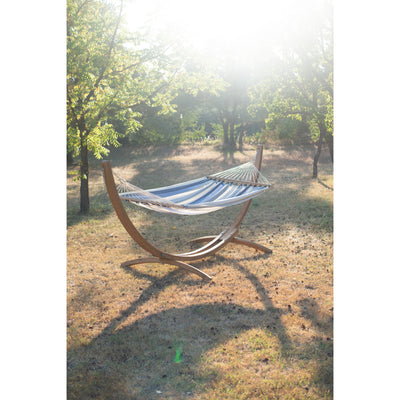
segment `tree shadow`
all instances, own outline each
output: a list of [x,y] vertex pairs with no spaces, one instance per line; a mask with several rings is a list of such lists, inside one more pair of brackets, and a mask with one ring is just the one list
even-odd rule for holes
[[[114,167],[119,167],[123,166],[132,162],[132,160],[139,161],[141,162],[156,159],[160,160],[181,154],[184,150],[180,146],[174,145],[141,146],[124,145],[118,148],[112,148],[107,158],[108,159],[113,160]],[[94,163],[97,160],[92,159]]]
[[[172,390],[173,398],[180,398],[182,388],[192,392],[195,382],[206,381],[210,384],[217,379],[217,375],[209,375],[199,369],[202,355],[221,344],[238,337],[243,331],[256,327],[264,326],[269,321],[269,317],[256,310],[228,304],[192,305],[181,309],[171,309],[145,317],[127,327],[110,332],[108,329],[84,348],[73,349],[68,353],[69,367],[68,374],[69,394],[78,398],[152,399],[156,397],[156,389],[165,394]],[[183,362],[179,364],[174,363],[175,347],[178,342],[183,347],[182,354]],[[230,330],[230,335],[224,336],[219,332]],[[223,328],[220,320],[224,320]]]
[[[123,327],[124,322],[143,305],[155,298],[168,287],[183,279],[184,286],[198,286],[209,287],[211,295],[215,282],[206,283],[178,269],[168,273],[163,278],[157,278],[130,267],[123,267],[127,274],[139,279],[147,278],[151,284],[143,291],[138,299],[134,301],[113,320],[108,325],[105,329],[87,345],[71,349],[68,353],[68,390],[69,398],[123,399],[149,399],[164,398],[184,399],[196,392],[203,391],[224,377],[221,370],[203,368],[203,359],[222,345],[232,341],[241,342],[240,336],[253,329],[260,329],[278,340],[281,357],[290,360],[292,356],[292,342],[281,319],[288,311],[276,307],[257,276],[241,264],[240,260],[229,260],[229,264],[251,282],[263,305],[262,309],[242,306],[234,302],[233,296],[228,303],[212,302],[178,308],[173,307],[150,315],[143,315],[132,324]],[[330,386],[330,364],[323,359],[317,357],[317,361],[321,364],[314,379],[317,385]],[[305,315],[317,324],[321,323],[314,314],[307,311],[316,304],[305,301],[300,303]],[[308,357],[307,353],[310,348],[305,348],[302,357]],[[182,353],[178,362],[177,357],[178,347]],[[313,342],[312,346],[323,346],[324,344]],[[228,260],[218,255],[220,261]],[[315,359],[315,350],[310,357]],[[259,359],[260,364],[267,361]],[[258,254],[251,258],[260,258]]]
[[[105,328],[89,345],[71,349],[68,353],[68,369],[69,393],[72,399],[78,393],[85,398],[105,398],[101,393],[113,393],[114,399],[151,399],[156,397],[155,390],[165,393],[172,391],[175,398],[180,398],[179,393],[182,388],[194,390],[194,382],[212,382],[218,378],[218,373],[201,370],[202,355],[225,342],[238,339],[242,332],[255,328],[266,330],[277,336],[283,348],[287,349],[290,341],[280,320],[282,311],[276,308],[255,275],[235,261],[232,266],[249,278],[261,298],[265,309],[247,308],[234,303],[229,304],[212,302],[199,305],[193,305],[178,309],[174,307],[142,318],[127,327],[119,327],[144,304],[156,297],[169,286],[175,284],[180,277],[185,276],[184,286],[208,286],[211,293],[215,283],[206,283],[190,276],[177,269],[167,274],[162,278],[156,278],[130,267],[123,267],[127,274],[139,279],[146,278],[151,282],[138,298]],[[183,347],[183,360],[181,364],[174,363],[177,342]],[[118,371],[110,371],[111,365],[118,365]],[[201,260],[200,265],[208,262]]]
[[229,148],[224,148],[220,151],[222,151],[223,157],[225,163],[229,162],[233,162],[235,161],[234,157],[235,149]]
[[318,183],[325,187],[326,188],[332,191],[334,190],[333,187],[331,187],[326,184],[319,179],[318,178]]
[[[333,317],[329,315],[323,315],[320,310],[318,304],[315,299],[309,298],[303,298],[297,302],[301,310],[301,315],[312,322],[317,331],[321,331],[325,334],[331,334],[332,330]],[[327,341],[330,341],[331,337],[327,335]]]
[[302,316],[310,321],[314,327],[316,331],[320,333],[319,337],[314,338],[312,342],[308,344],[304,350],[304,356],[317,361],[317,367],[316,372],[313,377],[313,381],[315,384],[327,387],[332,394],[333,392],[333,355],[334,349],[332,333],[333,333],[333,316],[328,314],[324,315],[321,311],[317,302],[311,298],[302,298],[297,303],[300,307]]

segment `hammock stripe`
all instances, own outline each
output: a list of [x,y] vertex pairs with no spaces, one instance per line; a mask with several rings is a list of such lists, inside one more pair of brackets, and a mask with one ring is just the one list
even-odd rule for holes
[[208,176],[169,186],[147,190],[142,189],[129,183],[122,178],[116,176],[120,183],[118,187],[120,198],[140,206],[160,212],[188,215],[193,215],[202,214],[218,210],[225,207],[242,203],[259,195],[268,189],[271,185],[267,179],[258,171],[252,161],[239,166]]

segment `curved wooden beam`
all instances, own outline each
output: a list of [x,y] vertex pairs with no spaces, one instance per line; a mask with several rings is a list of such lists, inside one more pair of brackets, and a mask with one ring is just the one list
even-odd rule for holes
[[[243,239],[236,237],[235,237],[230,240],[230,243],[238,244],[247,246],[269,254],[272,253],[272,250],[266,247],[248,240]],[[209,242],[215,240],[216,236],[205,236],[197,238],[196,238],[189,241],[189,243],[196,243]]]
[[115,211],[121,223],[132,238],[145,250],[154,256],[159,257],[163,257],[163,252],[154,246],[145,239],[135,227],[127,214],[125,209],[119,196],[115,183],[114,177],[112,172],[111,165],[109,161],[102,161],[101,165],[102,165],[104,179],[109,197]]
[[126,267],[139,264],[152,263],[168,264],[176,266],[186,270],[195,274],[208,281],[212,279],[209,275],[197,268],[189,264],[176,260],[172,260],[155,257],[147,257],[149,258],[144,258],[126,261],[121,264],[122,267]]

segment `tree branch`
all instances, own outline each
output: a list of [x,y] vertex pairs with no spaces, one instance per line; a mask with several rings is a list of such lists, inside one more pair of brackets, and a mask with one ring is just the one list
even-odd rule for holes
[[114,71],[113,75],[114,74],[118,74],[124,72],[129,69],[136,67],[148,61],[159,58],[160,56],[165,54],[168,49],[172,47],[172,44],[171,44],[158,53],[154,54],[153,55],[146,58],[147,57],[144,57],[137,62],[127,66],[117,71]]
[[120,6],[120,10],[119,15],[117,19],[115,28],[111,39],[109,48],[107,53],[106,60],[105,60],[99,76],[96,81],[93,87],[86,97],[83,101],[86,105],[94,94],[100,83],[102,81],[110,59],[112,51],[115,45],[115,41],[116,35],[118,30],[122,15],[123,4],[123,0],[121,0]]

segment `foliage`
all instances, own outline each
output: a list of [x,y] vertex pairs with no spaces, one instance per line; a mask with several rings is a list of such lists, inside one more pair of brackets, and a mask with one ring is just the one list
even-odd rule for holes
[[155,88],[156,80],[142,78],[149,73],[144,62],[149,55],[142,51],[134,51],[132,47],[127,46],[129,36],[122,23],[123,0],[118,7],[109,2],[94,0],[68,0],[67,7],[67,150],[80,155],[81,203],[81,212],[85,213],[89,212],[89,190],[88,185],[89,173],[88,156],[89,152],[100,158],[107,153],[110,145],[119,146],[118,138],[121,134],[109,120],[110,114],[119,119],[125,119],[129,129],[136,130],[139,125],[134,107],[141,102],[148,100]]
[[145,145],[168,144],[176,144],[181,142],[182,138],[182,128],[180,118],[176,113],[165,115],[160,115],[155,112],[144,117],[142,121],[142,127],[135,134],[130,136],[130,144]]
[[262,143],[273,142],[277,142],[283,144],[306,144],[310,142],[311,137],[309,125],[297,117],[293,116],[282,117],[274,115],[270,115],[266,120],[266,129],[261,132]]
[[118,146],[118,138],[120,134],[108,120],[110,107],[120,117],[124,116],[133,130],[137,126],[135,119],[138,114],[129,106],[132,100],[130,94],[134,82],[130,79],[133,69],[136,73],[141,72],[139,68],[128,67],[140,56],[128,50],[124,45],[127,35],[121,28],[121,20],[122,2],[120,12],[110,3],[92,1],[69,0],[67,6],[67,141],[68,151],[74,151],[75,155],[80,154],[81,146],[87,146],[89,152],[93,153],[98,158],[108,153],[107,146],[111,145]]
[[[80,156],[81,199],[81,212],[87,213],[89,209],[89,190],[88,181],[89,175],[88,154],[92,153],[95,157],[100,158],[108,153],[110,146],[119,146],[121,136],[135,134],[144,123],[141,119],[143,112],[155,106],[159,114],[164,115],[177,112],[172,100],[182,91],[196,95],[202,90],[209,90],[214,93],[218,91],[220,84],[214,74],[198,66],[194,69],[183,55],[178,42],[170,42],[162,37],[146,42],[141,34],[129,32],[125,29],[123,11],[124,2],[115,3],[104,0],[68,0],[67,7],[67,151]],[[155,142],[166,133],[166,140],[174,136],[170,133],[175,127],[174,118],[168,117],[170,124],[166,130],[159,117],[146,118],[148,141]]]
[[333,148],[332,144],[333,128],[333,49],[331,11],[331,5],[329,1],[317,3],[311,2],[306,4],[310,7],[315,7],[320,14],[318,19],[300,29],[299,25],[305,22],[300,18],[296,20],[292,29],[298,32],[297,36],[291,35],[282,43],[276,54],[276,65],[275,72],[251,89],[252,104],[250,108],[253,113],[260,109],[265,109],[268,114],[268,122],[281,120],[286,126],[288,136],[295,125],[290,120],[297,120],[307,124],[311,133],[313,140],[318,143],[319,148],[324,139],[328,144],[333,162]]

